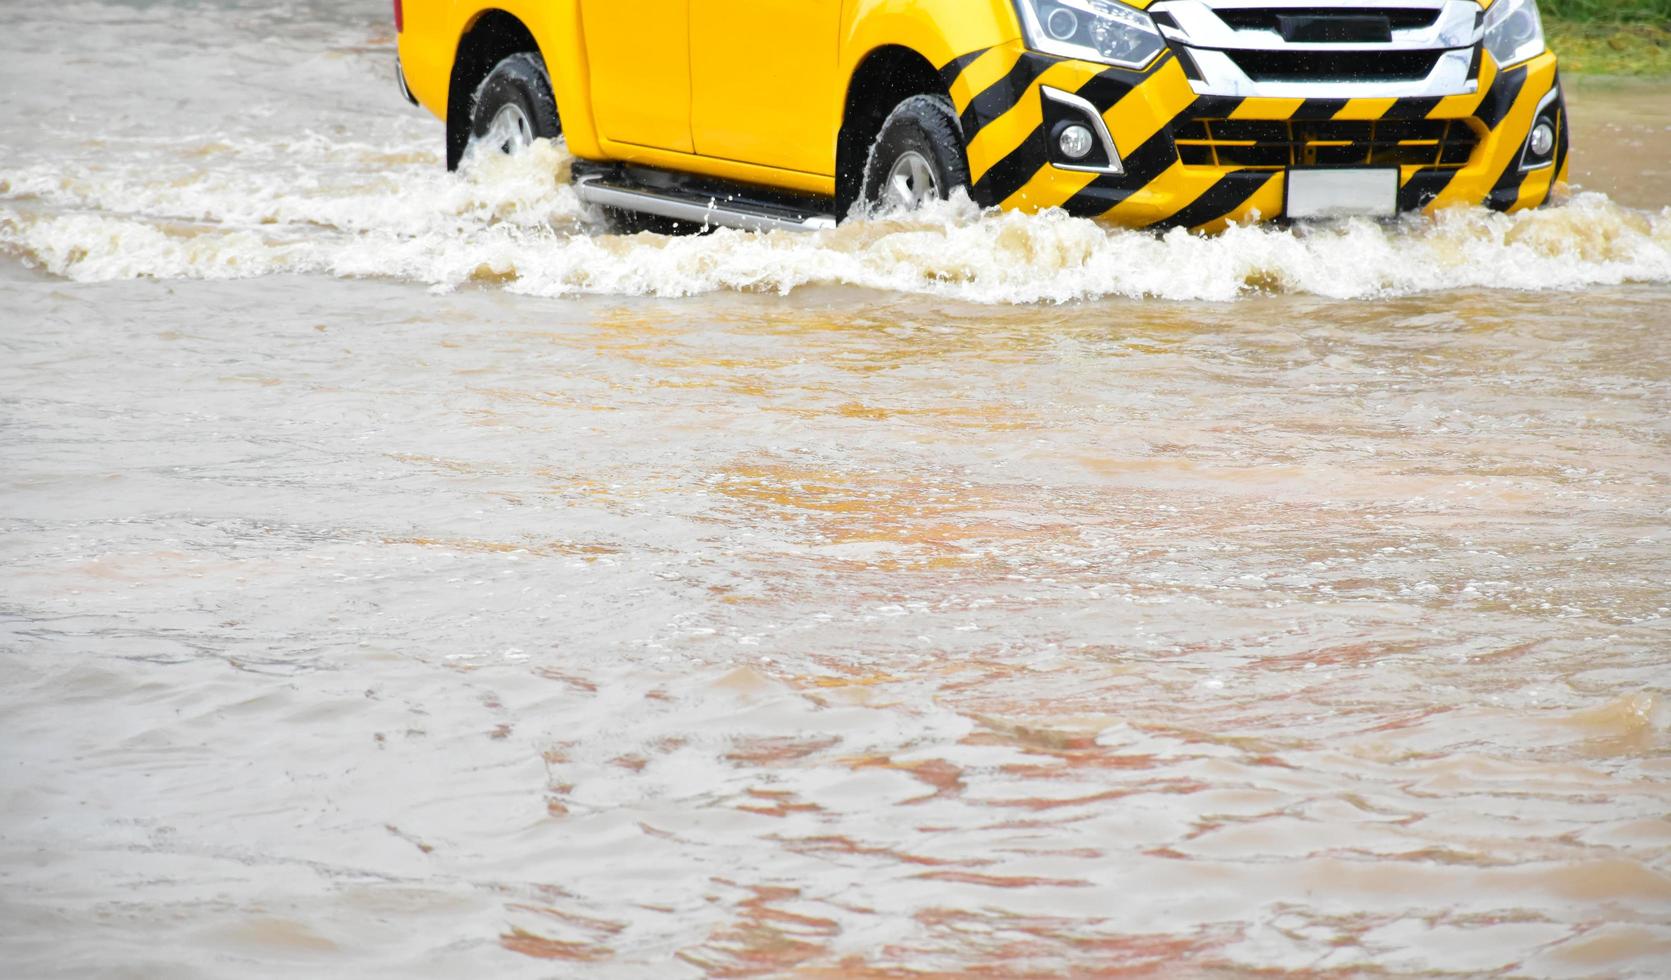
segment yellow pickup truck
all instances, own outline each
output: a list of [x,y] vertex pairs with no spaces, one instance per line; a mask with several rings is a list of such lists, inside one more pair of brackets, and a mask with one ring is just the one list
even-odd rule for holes
[[1395,214],[1465,203],[1509,211],[1542,205],[1565,180],[1569,137],[1556,57],[1546,47],[1536,0],[779,0],[395,0],[400,84],[409,98],[445,119],[449,166],[457,167],[472,140],[513,153],[541,138],[566,140],[580,197],[605,208],[697,224],[756,229],[818,229],[868,209],[908,208],[963,188],[981,206],[1034,211],[1054,208],[1124,226],[1218,227],[1239,220]]

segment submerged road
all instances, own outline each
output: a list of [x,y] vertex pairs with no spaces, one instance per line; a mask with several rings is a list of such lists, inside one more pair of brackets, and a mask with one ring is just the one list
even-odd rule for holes
[[[1594,129],[1585,198],[1533,216],[1156,238],[1073,222],[942,213],[809,239],[604,237],[537,158],[451,179],[436,173],[437,132],[387,92],[382,4],[275,12],[233,2],[203,9],[198,40],[171,31],[171,7],[80,4],[23,13],[0,54],[59,82],[0,105],[0,955],[12,976],[1148,976],[1658,976],[1671,958],[1671,530],[1670,217],[1671,109],[1640,89],[1580,89],[1573,111]],[[101,57],[162,66],[128,95],[108,75],[50,68],[42,39],[72,27]],[[113,107],[91,130],[41,110],[78,94]]]

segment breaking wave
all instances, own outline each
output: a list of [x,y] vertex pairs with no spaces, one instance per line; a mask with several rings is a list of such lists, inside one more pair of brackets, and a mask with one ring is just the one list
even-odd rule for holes
[[539,297],[590,294],[685,296],[725,290],[785,292],[809,285],[838,284],[988,303],[1030,303],[1118,297],[1222,301],[1269,292],[1360,298],[1471,288],[1559,290],[1634,282],[1671,283],[1671,207],[1656,214],[1628,209],[1599,194],[1580,194],[1565,206],[1510,216],[1466,208],[1392,223],[1357,221],[1310,227],[1239,226],[1217,236],[1115,230],[1058,213],[1031,216],[982,212],[963,199],[909,217],[860,221],[814,235],[720,231],[701,236],[611,235],[568,186],[564,152],[547,143],[518,158],[483,157],[459,175],[447,175],[423,143],[395,149],[311,137],[285,144],[212,139],[168,149],[172,167],[121,163],[114,154],[98,165],[46,163],[0,169],[0,247],[55,275],[78,281],[233,278],[289,273],[401,279],[447,290],[479,282]]

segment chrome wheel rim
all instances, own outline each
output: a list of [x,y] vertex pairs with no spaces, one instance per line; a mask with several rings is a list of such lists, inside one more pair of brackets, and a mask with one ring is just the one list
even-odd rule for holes
[[488,131],[488,140],[491,145],[496,145],[503,153],[514,155],[530,147],[534,140],[531,123],[523,109],[515,103],[508,103],[500,108],[492,119]]
[[886,180],[884,203],[888,208],[908,211],[917,209],[926,201],[939,199],[941,195],[935,171],[927,159],[919,152],[912,150],[904,153],[896,160]]

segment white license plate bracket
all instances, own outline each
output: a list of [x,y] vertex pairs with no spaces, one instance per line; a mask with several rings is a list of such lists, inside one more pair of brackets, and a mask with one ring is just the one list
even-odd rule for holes
[[1398,208],[1399,172],[1396,168],[1343,168],[1339,169],[1291,169],[1286,173],[1285,214],[1289,219],[1319,219],[1349,217],[1389,218],[1396,216]]

